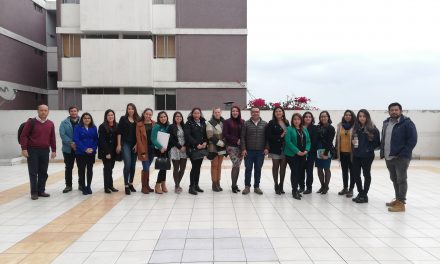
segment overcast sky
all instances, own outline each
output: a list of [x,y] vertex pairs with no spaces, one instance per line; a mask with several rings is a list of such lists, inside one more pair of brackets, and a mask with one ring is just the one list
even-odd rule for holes
[[248,87],[251,94],[258,98],[264,98],[274,102],[285,99],[286,95],[307,96],[312,98],[312,104],[322,109],[341,109],[350,108],[385,109],[390,102],[400,101],[406,109],[440,109],[440,0],[278,0],[274,1],[260,0],[248,0]]

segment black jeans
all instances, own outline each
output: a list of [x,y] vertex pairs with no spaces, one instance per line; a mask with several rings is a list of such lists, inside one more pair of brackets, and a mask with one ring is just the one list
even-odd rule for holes
[[114,165],[115,165],[115,161],[112,157],[112,159],[107,159],[105,158],[101,161],[103,161],[103,166],[104,166],[103,170],[104,182],[104,188],[106,189],[115,187],[113,185],[113,177],[112,177]]
[[[353,157],[353,173],[356,183],[357,188],[359,195],[363,196],[367,196],[370,187],[371,181],[371,168],[374,157],[362,158]],[[364,182],[364,186],[362,186],[361,171],[362,170],[364,178],[365,178]]]
[[28,148],[28,152],[29,156],[27,160],[30,183],[31,195],[35,194],[44,193],[45,191],[46,182],[48,177],[47,173],[49,161],[49,149],[33,148]]
[[190,186],[191,186],[195,187],[199,185],[200,171],[203,160],[204,159],[197,159],[195,160],[191,159],[192,169],[191,167],[190,176]]
[[[78,155],[76,156],[78,169],[79,183],[81,187],[85,187],[84,186],[90,187],[91,181],[92,183],[93,173],[93,165],[95,161],[95,155]],[[86,170],[87,168],[87,185],[85,185]]]
[[72,173],[76,157],[75,153],[72,151],[71,153],[67,153],[63,152],[64,161],[65,165],[65,185],[71,187],[72,187]]
[[302,169],[301,177],[299,181],[299,187],[302,188],[306,187],[306,189],[312,189],[313,181],[313,176],[314,166],[316,158],[316,151],[312,152],[309,152],[307,156],[305,165],[303,171]]
[[[352,169],[351,153],[340,152],[340,159],[342,171],[343,181],[343,187],[347,190],[349,186],[350,191],[351,190],[353,189],[355,185],[355,181]],[[349,176],[350,178],[350,184],[348,183],[349,181]]]
[[286,156],[291,172],[291,180],[292,192],[296,192],[298,189],[299,182],[300,178],[303,173],[306,163],[306,157],[304,156],[300,156],[296,155],[292,157]]

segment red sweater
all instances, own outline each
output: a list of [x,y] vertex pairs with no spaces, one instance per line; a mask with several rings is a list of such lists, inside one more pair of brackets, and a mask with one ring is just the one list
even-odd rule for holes
[[31,120],[28,120],[25,125],[21,134],[20,138],[20,142],[22,150],[27,150],[29,147],[34,148],[51,148],[52,152],[56,152],[56,147],[55,130],[53,122],[47,119],[44,123],[42,123],[36,119],[31,135],[29,136],[30,131],[31,127]]

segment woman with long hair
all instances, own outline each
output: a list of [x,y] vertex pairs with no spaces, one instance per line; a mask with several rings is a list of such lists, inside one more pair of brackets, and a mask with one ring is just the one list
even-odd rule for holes
[[137,156],[136,149],[136,125],[139,119],[139,116],[136,107],[133,103],[129,103],[126,108],[126,114],[120,118],[118,126],[119,134],[117,138],[117,154],[122,153],[122,157],[124,162],[124,166],[123,171],[124,176],[125,194],[129,195],[133,192],[137,192],[133,185],[135,170]]
[[173,123],[170,129],[170,157],[172,161],[173,165],[173,176],[175,184],[175,193],[181,194],[182,190],[180,184],[182,180],[185,170],[187,162],[186,144],[185,140],[184,129],[185,123],[181,112],[178,111],[173,114]]
[[103,123],[99,127],[98,131],[99,139],[98,154],[98,158],[102,160],[103,164],[104,189],[105,193],[118,192],[118,190],[114,188],[113,181],[113,170],[115,162],[118,158],[116,152],[117,139],[118,129],[117,131],[118,125],[116,121],[116,116],[114,111],[110,109],[105,111]]
[[[98,144],[98,136],[97,129],[93,121],[92,116],[88,113],[84,113],[81,117],[78,125],[76,125],[74,129],[73,140],[77,147],[75,152],[78,165],[78,169],[79,181],[82,188],[83,195],[92,194],[91,185],[92,180],[93,176],[93,165],[95,162],[95,157]],[[85,183],[86,172],[87,168],[87,180]]]
[[[283,152],[284,147],[285,137],[289,123],[285,116],[284,108],[278,106],[273,109],[272,121],[270,120],[266,129],[266,139],[268,143],[269,147],[269,155],[272,159],[272,171],[274,183],[274,189],[276,194],[280,195],[285,193],[283,187],[285,176],[287,164],[287,160]],[[280,181],[278,183],[278,173]]]
[[306,159],[307,155],[310,150],[310,139],[307,128],[303,127],[302,117],[300,113],[295,113],[292,117],[291,122],[291,126],[287,128],[287,132],[285,137],[285,141],[284,154],[286,155],[289,166],[291,170],[291,177],[292,195],[294,199],[301,200],[301,195],[298,190],[298,185],[300,177],[304,170],[306,163]]
[[[151,135],[151,140],[152,142],[158,157],[168,157],[169,147],[169,141],[167,145],[163,145],[157,140],[158,132],[169,133],[169,128],[170,126],[167,113],[164,111],[160,111],[157,116],[157,122],[154,126]],[[167,193],[168,191],[166,184],[166,170],[160,169],[158,174],[156,183],[155,188],[155,192],[158,194]]]
[[190,181],[189,194],[196,195],[200,192],[205,192],[199,187],[200,171],[201,167],[206,151],[207,144],[206,127],[206,121],[203,117],[201,109],[199,107],[195,107],[191,111],[184,129],[185,138],[188,148],[188,152],[192,166],[190,174]]
[[336,134],[336,155],[339,160],[341,164],[342,171],[343,185],[343,189],[337,194],[342,195],[346,195],[347,199],[353,196],[353,189],[355,185],[355,181],[353,176],[352,167],[352,144],[351,140],[353,132],[353,128],[355,123],[355,113],[351,110],[346,110],[342,118],[341,122],[337,125]]
[[311,143],[310,150],[307,155],[305,167],[301,175],[299,183],[299,190],[300,194],[303,190],[303,194],[308,194],[312,193],[313,177],[314,166],[315,164],[317,152],[317,126],[315,125],[315,121],[314,117],[312,113],[308,111],[305,111],[302,117],[303,121],[303,126],[307,129],[310,139]]
[[[380,135],[379,131],[374,124],[371,119],[369,112],[364,109],[360,109],[357,115],[356,121],[352,138],[353,154],[353,172],[358,192],[357,197],[352,199],[355,203],[368,203],[368,193],[371,182],[371,168],[375,155],[374,150],[380,147]],[[361,171],[362,170],[364,178],[364,186],[362,186]]]
[[136,131],[136,139],[137,155],[142,164],[141,182],[142,186],[141,193],[147,194],[154,191],[149,185],[150,173],[150,167],[153,161],[153,147],[151,139],[151,135],[153,127],[155,123],[152,119],[153,109],[147,108],[143,111],[141,119],[137,122]]
[[237,184],[240,168],[242,162],[243,156],[241,155],[240,142],[241,131],[244,123],[244,121],[241,117],[241,109],[237,106],[232,106],[230,110],[230,118],[225,121],[223,127],[223,134],[225,139],[226,149],[230,159],[232,163],[231,176],[231,188],[233,193],[238,193],[241,191]]
[[327,194],[329,188],[329,184],[331,177],[331,169],[330,171],[331,161],[332,157],[334,157],[334,149],[333,142],[335,135],[335,128],[331,125],[332,121],[330,115],[328,111],[322,111],[319,116],[319,123],[317,128],[318,132],[317,145],[317,158],[315,166],[317,167],[318,171],[318,176],[321,184],[321,188],[316,193]]
[[224,156],[226,155],[225,138],[224,140],[223,129],[224,120],[222,116],[221,108],[215,107],[213,111],[211,119],[207,123],[206,127],[206,131],[208,142],[208,150],[209,154],[208,156],[211,160],[211,167],[212,189],[215,192],[224,191],[220,185],[221,175],[221,168]]

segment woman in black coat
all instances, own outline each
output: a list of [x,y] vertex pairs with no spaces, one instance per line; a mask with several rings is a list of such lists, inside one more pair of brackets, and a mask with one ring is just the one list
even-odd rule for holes
[[116,160],[119,160],[119,155],[116,154],[117,139],[118,129],[118,125],[116,121],[116,117],[114,111],[110,109],[105,111],[104,122],[99,126],[98,133],[99,137],[98,148],[98,158],[102,160],[104,166],[103,170],[104,182],[104,189],[105,193],[118,192],[118,190],[114,188],[113,183],[113,179],[112,175],[114,166]]
[[[269,146],[269,155],[272,159],[272,172],[274,181],[274,185],[275,193],[279,195],[284,194],[283,185],[285,177],[287,162],[286,158],[283,153],[284,143],[284,137],[286,133],[289,123],[285,116],[284,108],[280,107],[275,107],[273,111],[273,115],[272,120],[270,120],[266,129],[266,139]],[[280,180],[278,183],[278,173]]]
[[317,141],[317,145],[319,156],[317,152],[316,166],[318,170],[318,176],[321,184],[321,188],[316,193],[327,194],[329,188],[329,184],[331,177],[331,170],[330,172],[331,160],[335,154],[335,149],[333,143],[334,138],[336,133],[335,128],[331,125],[332,121],[330,115],[328,111],[322,111],[319,116],[319,123],[317,127],[318,135]]
[[199,186],[200,171],[203,160],[207,153],[206,146],[207,148],[206,122],[202,115],[201,109],[197,107],[192,109],[184,129],[185,141],[188,147],[188,153],[192,166],[190,174],[190,180],[189,193],[195,195],[203,191]]
[[315,120],[313,115],[310,111],[306,111],[303,115],[303,125],[307,128],[310,138],[311,143],[311,147],[306,159],[306,165],[304,170],[299,181],[299,185],[300,191],[304,190],[303,194],[309,194],[312,192],[313,178],[313,172],[316,159],[317,151],[317,140],[318,134],[317,127],[315,124]]

